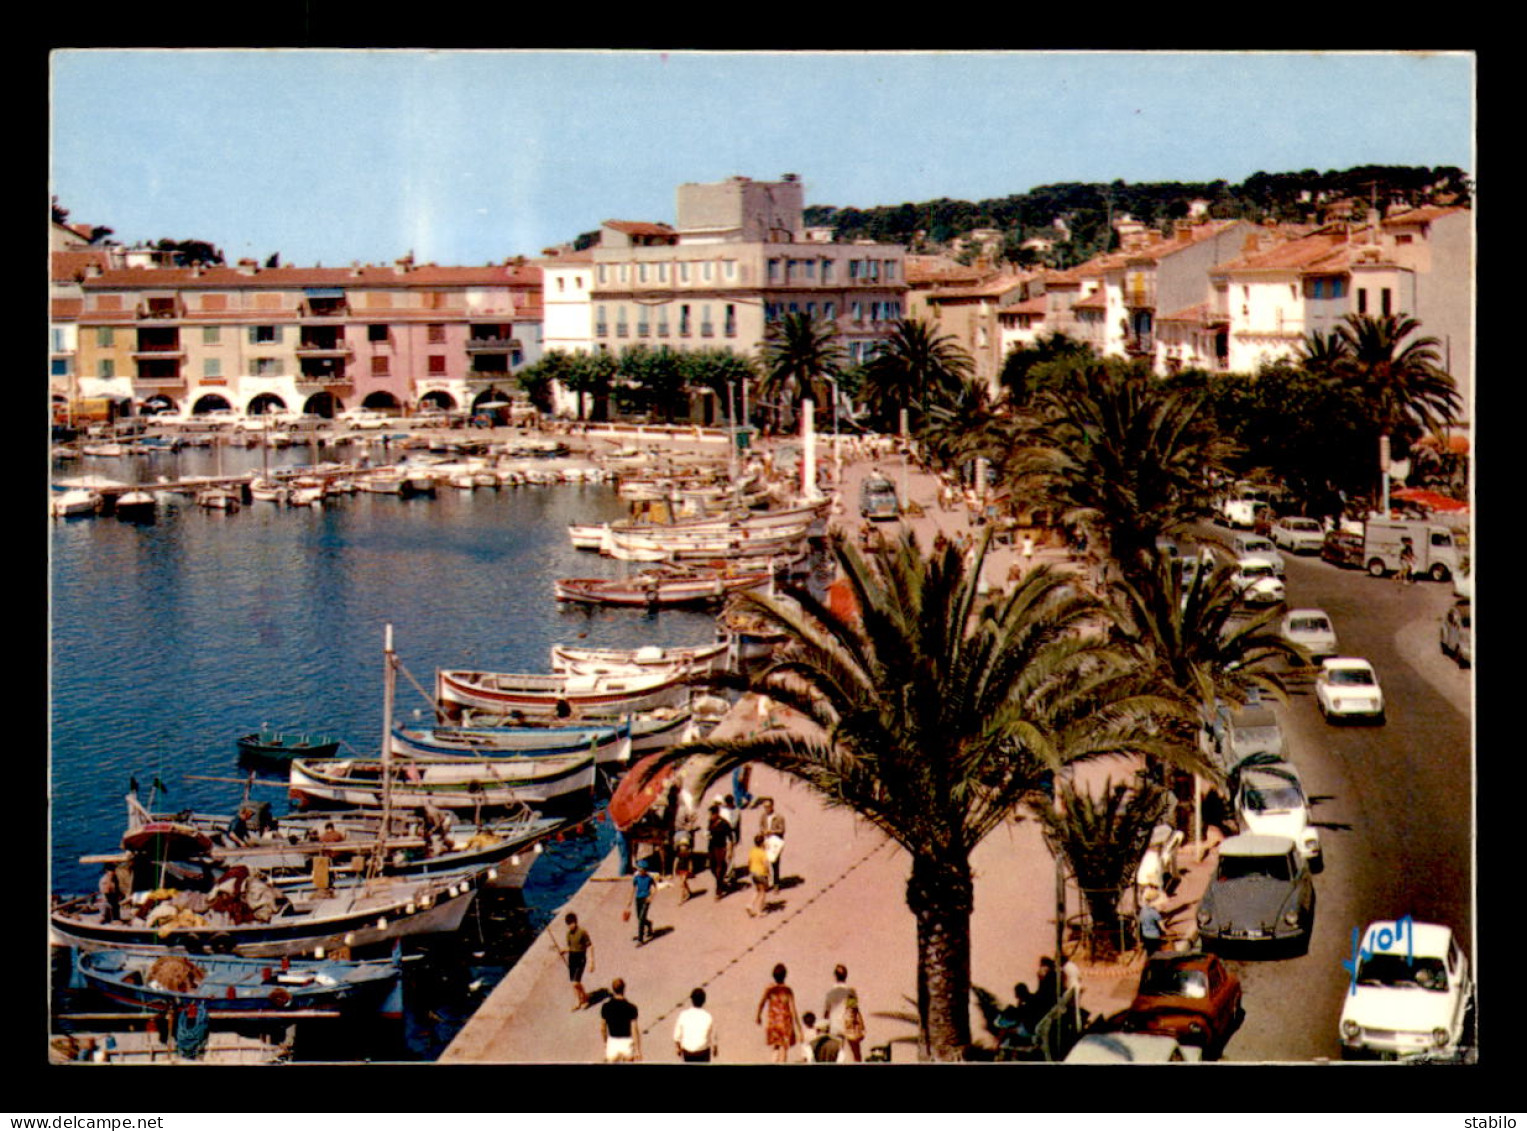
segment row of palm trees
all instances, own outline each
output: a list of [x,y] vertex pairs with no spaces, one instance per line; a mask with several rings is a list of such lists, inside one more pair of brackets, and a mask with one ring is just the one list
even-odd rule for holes
[[[908,532],[882,554],[866,558],[848,541],[835,537],[831,551],[852,601],[825,603],[803,589],[739,598],[748,611],[785,632],[788,642],[760,672],[723,678],[720,685],[760,692],[797,712],[809,725],[678,747],[665,760],[709,753],[718,774],[754,760],[806,782],[831,805],[847,807],[902,846],[911,860],[905,898],[916,922],[918,1038],[925,1057],[958,1060],[970,1046],[972,852],[1003,821],[1026,814],[1043,822],[1053,852],[1066,855],[1100,925],[1114,920],[1143,835],[1167,804],[1159,783],[1171,769],[1224,784],[1226,773],[1203,755],[1198,736],[1224,706],[1284,693],[1280,670],[1305,658],[1273,630],[1274,611],[1251,614],[1235,587],[1229,558],[1187,574],[1157,543],[1201,516],[1236,447],[1221,434],[1204,392],[1151,380],[1126,366],[1103,364],[1030,369],[1021,413],[971,380],[968,355],[921,323],[904,322],[892,343],[863,368],[862,398],[880,420],[907,412],[928,461],[956,465],[982,454],[993,460],[1009,489],[1087,533],[1103,568],[1093,582],[1042,565],[1004,593],[984,596],[979,582],[987,541],[971,556],[946,543],[925,551]],[[1371,324],[1353,317],[1339,343],[1324,342],[1331,380],[1366,381],[1398,391],[1378,406],[1391,427],[1456,411],[1456,391],[1429,366],[1424,345],[1375,366],[1368,336],[1413,333],[1404,320]],[[824,377],[840,373],[831,340],[804,318],[791,317],[765,342],[766,396],[818,398]],[[1080,763],[1124,756],[1148,767],[1149,775],[1088,798],[1064,779]],[[1063,347],[1041,362],[1075,355]]]

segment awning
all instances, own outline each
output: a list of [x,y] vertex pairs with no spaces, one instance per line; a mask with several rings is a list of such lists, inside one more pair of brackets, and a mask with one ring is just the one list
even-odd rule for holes
[[1465,513],[1470,508],[1466,502],[1451,498],[1432,491],[1418,488],[1403,488],[1391,492],[1391,499],[1413,503],[1433,511],[1449,513]]
[[343,288],[329,287],[312,287],[304,289],[305,296],[309,298],[334,299],[344,298],[344,292]]

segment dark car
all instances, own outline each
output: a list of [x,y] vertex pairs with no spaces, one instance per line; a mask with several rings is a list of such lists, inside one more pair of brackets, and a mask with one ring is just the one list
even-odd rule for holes
[[1196,919],[1203,946],[1216,949],[1241,945],[1263,947],[1284,944],[1301,954],[1308,948],[1315,911],[1315,889],[1310,866],[1293,840],[1285,836],[1242,834],[1221,842],[1217,870],[1199,906]]
[[1363,568],[1364,541],[1361,535],[1345,531],[1336,530],[1326,534],[1321,550],[1322,559],[1344,568]]
[[1206,1057],[1217,1056],[1244,1015],[1241,983],[1218,956],[1210,954],[1172,954],[1155,957],[1146,964],[1137,993],[1128,1011],[1118,1019],[1120,1029],[1171,1036],[1181,1044],[1202,1048]]

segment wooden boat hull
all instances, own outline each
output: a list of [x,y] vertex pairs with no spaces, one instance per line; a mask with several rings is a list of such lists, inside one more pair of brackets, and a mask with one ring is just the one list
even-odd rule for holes
[[268,922],[229,926],[196,926],[163,930],[140,923],[103,923],[92,896],[54,907],[49,924],[54,943],[90,950],[127,947],[154,949],[164,952],[177,949],[212,950],[257,957],[281,957],[332,951],[339,947],[359,948],[386,943],[401,937],[457,931],[478,891],[477,878],[470,874],[461,878],[435,877],[418,880],[387,878],[353,890],[337,890],[332,898],[314,902],[307,914],[279,917]]
[[555,716],[560,703],[581,714],[621,714],[677,704],[687,697],[688,689],[682,672],[633,677],[541,676],[442,669],[436,672],[436,699],[444,706],[485,710],[507,715],[517,710],[528,716]]
[[628,728],[590,728],[551,733],[539,728],[478,728],[438,727],[423,729],[395,729],[393,733],[393,752],[411,757],[434,758],[541,758],[592,753],[597,764],[623,762],[629,755]]
[[288,760],[295,758],[327,759],[336,756],[340,744],[338,739],[298,732],[286,732],[263,729],[259,732],[239,737],[236,741],[239,752],[242,756],[273,760]]
[[151,1009],[181,1009],[194,1002],[212,1014],[258,1010],[341,1009],[380,1005],[401,977],[401,965],[396,959],[341,961],[331,959],[291,961],[286,968],[262,958],[227,955],[184,956],[203,977],[195,989],[178,990],[154,986],[151,975],[157,963],[168,956],[158,949],[114,948],[109,950],[77,951],[74,956],[74,972],[85,985],[121,1003]]
[[[395,808],[416,808],[429,805],[444,809],[466,809],[553,804],[573,795],[591,793],[595,782],[595,758],[586,753],[545,757],[465,758],[446,760],[401,760],[395,765],[390,797]],[[379,762],[350,760],[311,763],[299,760],[292,763],[288,785],[294,797],[378,810],[385,802]]]
[[770,578],[768,571],[756,571],[731,577],[716,575],[691,578],[652,580],[634,579],[622,580],[581,578],[559,579],[554,582],[555,597],[560,601],[629,607],[670,606],[707,603],[722,600],[730,593],[767,584]]
[[553,671],[580,674],[634,674],[657,668],[679,666],[691,672],[711,672],[725,670],[728,664],[730,642],[723,640],[713,644],[690,647],[626,649],[598,649],[553,645],[551,649],[551,666]]

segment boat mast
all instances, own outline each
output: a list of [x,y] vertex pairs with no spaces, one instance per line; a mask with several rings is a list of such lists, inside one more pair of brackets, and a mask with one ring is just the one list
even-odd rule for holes
[[393,626],[389,623],[384,628],[384,713],[381,755],[382,769],[382,822],[377,846],[372,856],[368,870],[372,877],[380,873],[387,851],[392,811],[392,743],[391,739],[393,723],[395,678],[395,658],[393,646]]

